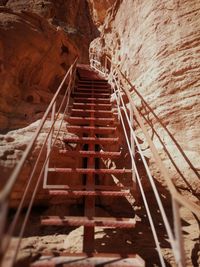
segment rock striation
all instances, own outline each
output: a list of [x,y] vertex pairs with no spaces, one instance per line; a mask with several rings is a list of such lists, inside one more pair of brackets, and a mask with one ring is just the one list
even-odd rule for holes
[[[117,0],[108,12],[101,30],[101,35],[91,43],[91,48],[97,51],[100,56],[107,54],[119,67],[122,71],[130,80],[162,121],[167,127],[178,142],[186,154],[193,163],[198,172],[200,168],[198,159],[199,157],[199,146],[200,104],[199,100],[200,88],[199,78],[200,72],[200,25],[199,21],[200,9],[200,2],[194,0],[174,1],[147,1],[128,1]],[[199,180],[194,177],[191,173],[190,167],[184,165],[184,160],[176,150],[175,146],[165,133],[157,123],[155,127],[177,162],[180,168],[182,168],[187,180],[192,183],[194,191],[199,194],[198,186]],[[141,100],[134,98],[141,112],[146,112],[146,116],[150,119],[151,125],[155,124],[155,120],[143,108]],[[169,163],[163,152],[160,146],[157,146],[169,169]],[[170,170],[173,177],[177,171]],[[152,128],[150,132],[152,135]]]
[[102,28],[100,27],[104,24],[104,20],[105,20],[107,15],[107,11],[111,8],[115,1],[116,0],[88,0],[89,5],[93,20],[95,24],[96,25],[97,25],[100,30]]

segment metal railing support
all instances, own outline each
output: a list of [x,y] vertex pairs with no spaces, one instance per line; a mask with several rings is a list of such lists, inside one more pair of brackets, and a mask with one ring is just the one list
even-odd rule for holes
[[[133,137],[134,129],[133,125],[134,121],[134,115],[135,115],[137,123],[141,129],[148,143],[153,156],[165,180],[172,197],[173,212],[174,224],[174,234],[168,222],[166,215],[160,202],[158,193],[147,165],[145,160],[145,167],[147,170],[148,176],[151,178],[150,181],[155,194],[157,200],[159,200],[158,203],[164,221],[168,236],[169,236],[175,260],[178,267],[185,267],[186,265],[185,259],[184,242],[182,232],[181,219],[180,210],[180,206],[188,207],[187,208],[199,217],[200,215],[200,209],[195,203],[188,200],[183,196],[176,190],[175,186],[171,180],[154,144],[150,137],[140,114],[134,103],[128,88],[123,82],[124,76],[119,70],[117,66],[108,58],[112,68],[108,72],[106,77],[107,77],[109,81],[115,92],[116,100],[118,107],[118,115],[121,114],[123,120],[121,112],[120,102],[123,102],[123,106],[127,121],[129,121],[129,126],[131,130],[132,134],[129,139],[127,135],[125,138],[130,140],[130,147],[129,147],[132,158],[133,163],[135,164],[135,144],[136,144],[144,161],[144,157],[135,135]],[[127,108],[124,103],[122,95],[120,89],[125,93],[129,100],[130,106],[130,112],[128,117]],[[92,64],[95,69],[99,72],[97,65]],[[120,96],[121,100],[117,101]],[[131,85],[129,81],[128,86]],[[95,59],[95,63],[98,61]],[[90,62],[94,63],[93,60]]]
[[[133,185],[133,189],[135,193],[135,199],[137,200],[139,199],[137,187],[137,181],[134,170],[133,165],[133,161],[132,164],[132,177]],[[131,149],[133,156],[134,160],[135,158],[135,143],[131,130],[130,132],[130,143]],[[130,124],[133,129],[134,129],[134,115],[133,110],[130,106],[129,113],[130,111]]]
[[[55,101],[52,108],[51,119],[51,126],[53,126],[51,131],[49,135],[49,137],[47,143],[47,156],[50,153],[52,145],[52,141],[54,130],[55,125],[54,124],[55,117],[56,107],[56,101]],[[44,172],[43,187],[44,188],[45,188],[47,184],[48,174],[49,165],[50,159],[48,158],[45,168]]]
[[105,58],[105,63],[104,67],[105,73],[105,77],[107,74],[107,55]]
[[[46,171],[46,180],[49,162],[49,157],[52,151],[52,147],[54,146],[60,131],[65,114],[68,107],[69,100],[68,98],[71,91],[72,81],[72,76],[75,72],[76,63],[78,58],[76,58],[74,62],[70,67],[64,77],[45,112],[39,124],[19,162],[16,166],[12,174],[8,180],[4,188],[0,192],[0,265],[2,264],[5,258],[5,253],[9,248],[11,244],[11,240],[16,226],[19,222],[18,220],[26,199],[28,195],[30,187],[34,191],[29,194],[30,200],[22,225],[19,231],[19,237],[17,241],[16,245],[13,251],[13,255],[10,263],[12,267],[13,266],[19,250],[23,234],[27,224],[29,217],[35,198],[37,191]],[[49,117],[51,113],[51,121],[49,126],[48,124],[49,129],[46,136],[33,167],[30,175],[27,179],[27,183],[22,194],[22,197],[18,206],[15,214],[11,223],[7,229],[5,229],[5,225],[7,217],[7,211],[9,204],[9,199],[13,188],[18,179],[24,164],[36,142],[36,141],[47,121],[49,122]],[[35,179],[37,183],[33,185],[33,181],[37,167],[46,148],[47,152],[47,155],[42,166],[38,179]],[[58,110],[56,115],[56,103],[63,87],[63,86],[67,79],[69,79],[68,85],[64,95],[62,95],[62,100],[59,106]],[[55,124],[58,119],[60,113],[62,110],[64,104],[64,112],[60,124],[59,128],[56,133],[55,138],[53,138],[54,128]]]
[[7,214],[8,208],[8,201],[4,201],[6,202],[1,203],[0,208],[0,262],[3,256],[4,250],[4,245],[3,240],[4,240],[3,236],[4,238],[4,233],[6,221]]
[[175,241],[176,245],[176,255],[177,259],[176,259],[178,266],[179,267],[186,267],[185,256],[184,246],[184,242],[182,232],[181,220],[180,213],[180,205],[177,201],[177,200],[172,197],[173,218],[174,224]]
[[7,182],[4,187],[3,190],[0,191],[0,203],[3,203],[9,196],[20,173],[23,166],[30,153],[37,138],[51,110],[53,105],[61,91],[62,88],[71,70],[75,66],[78,59],[78,57],[77,57],[72,64],[65,75],[61,83],[53,97],[40,122],[40,124],[37,129],[28,145],[25,150],[21,158],[16,166]]

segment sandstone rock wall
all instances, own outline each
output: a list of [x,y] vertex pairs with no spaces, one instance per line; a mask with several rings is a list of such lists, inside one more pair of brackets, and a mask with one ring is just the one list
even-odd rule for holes
[[[1,168],[0,181],[0,189],[6,183],[14,167],[20,158],[32,136],[40,119],[59,85],[67,70],[78,55],[79,57],[79,62],[88,63],[89,55],[89,43],[99,34],[91,18],[88,4],[86,0],[78,0],[74,1],[68,0],[8,0],[6,1],[0,1],[0,80],[1,84],[0,93],[0,134],[0,164]],[[45,127],[33,151],[28,160],[25,164],[24,169],[12,193],[12,206],[17,206],[18,202],[21,197],[23,187],[26,183],[47,131]],[[58,166],[63,163],[62,167],[74,165],[78,162],[73,158],[67,159],[58,153],[61,142],[59,143],[52,153],[53,163]],[[50,203],[50,196],[40,187],[36,202],[38,204]],[[56,174],[56,179],[58,183],[63,181],[62,177],[60,181]],[[80,177],[71,177],[74,182]],[[67,131],[64,126],[62,134]],[[51,179],[55,179],[53,175]]]
[[[93,41],[91,46],[101,54],[104,50],[120,68],[136,87],[155,112],[172,133],[195,166],[199,171],[199,140],[200,106],[199,98],[200,90],[199,76],[200,71],[200,2],[195,0],[170,0],[156,1],[126,0],[117,0],[108,14],[105,20],[100,37]],[[187,166],[183,166],[183,159],[176,150],[174,146],[158,125],[156,129],[160,132],[162,140],[165,142],[176,161],[183,170],[187,179],[191,182],[190,168]],[[199,180],[196,180],[194,187],[196,191]],[[136,100],[141,109],[141,102]],[[172,171],[172,177],[176,174]],[[163,156],[167,163],[167,159]]]
[[56,1],[52,0],[46,1],[39,1],[10,0],[1,2],[0,11],[0,78],[1,82],[0,99],[0,132],[25,126],[39,118],[44,110],[69,66],[74,60],[76,56],[79,56],[79,62],[88,62],[88,48],[91,41],[98,33],[91,19],[88,5],[86,0],[70,1]]
[[90,8],[90,9],[94,23],[100,28],[104,23],[105,17],[106,19],[108,9],[112,7],[112,6],[116,0],[88,0]]

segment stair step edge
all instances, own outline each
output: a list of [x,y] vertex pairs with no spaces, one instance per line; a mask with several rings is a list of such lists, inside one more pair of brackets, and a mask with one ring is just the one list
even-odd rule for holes
[[100,196],[117,197],[128,196],[130,194],[130,190],[122,191],[109,191],[91,190],[72,190],[74,191],[68,190],[49,190],[49,195],[58,196]]
[[41,217],[41,224],[44,225],[53,225],[57,226],[58,225],[63,226],[67,225],[72,226],[90,226],[95,227],[93,226],[110,227],[129,228],[134,228],[136,224],[136,219],[134,218],[126,218],[118,217],[120,218],[106,217],[90,217],[92,218],[77,216],[76,217],[70,216],[62,216],[62,219],[58,216],[44,216],[46,217]]

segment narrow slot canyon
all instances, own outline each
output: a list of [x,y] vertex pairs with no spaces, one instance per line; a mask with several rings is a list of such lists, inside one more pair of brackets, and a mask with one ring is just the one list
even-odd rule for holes
[[162,0],[156,1],[128,0],[0,0],[0,169],[0,267],[53,267],[57,266],[154,267],[195,267],[200,265],[200,195],[199,134],[200,112],[199,94],[200,56],[200,25],[199,21],[200,2],[195,0]]

